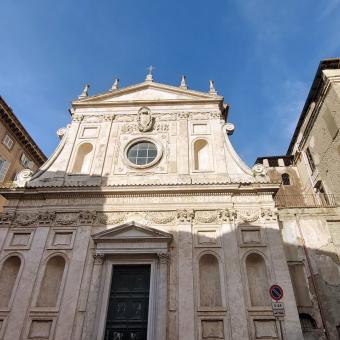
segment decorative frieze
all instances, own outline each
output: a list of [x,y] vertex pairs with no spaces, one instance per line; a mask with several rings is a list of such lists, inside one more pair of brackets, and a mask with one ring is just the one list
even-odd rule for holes
[[73,121],[79,122],[82,121],[89,123],[99,123],[109,121],[111,121],[115,119],[115,115],[113,114],[94,114],[92,115],[74,115],[73,117]]
[[247,223],[254,222],[258,220],[260,216],[260,211],[256,209],[251,209],[245,210],[241,209],[243,210],[238,210],[237,215],[237,221],[240,223]]
[[45,211],[38,214],[37,219],[38,225],[51,225],[54,221],[56,217],[56,213],[54,212]]
[[[136,123],[129,123],[131,124],[126,124],[122,126],[121,131],[124,134],[140,134],[140,132],[141,132],[138,124]],[[156,132],[165,132],[169,131],[169,125],[165,123],[156,123],[153,128],[153,131]],[[150,130],[147,131],[151,132]]]
[[73,115],[72,118],[73,121],[76,122],[81,122],[83,120],[84,116],[82,115],[76,114],[78,115]]
[[195,211],[195,222],[206,223],[211,223],[216,222],[219,216],[219,211],[215,210],[210,211],[206,210],[201,210],[203,211]]
[[126,217],[126,213],[124,212],[115,212],[115,213],[99,215],[97,221],[99,224],[110,225],[115,224],[122,223]]
[[55,220],[56,222],[56,224],[65,225],[71,225],[77,222],[78,221],[79,213],[69,213],[65,214],[58,214]]
[[191,223],[195,216],[195,214],[194,210],[178,210],[177,213],[177,218],[179,222],[184,222]]
[[172,113],[161,113],[163,114],[159,114],[156,116],[156,120],[163,121],[172,121],[176,120],[177,116],[176,114]]
[[180,120],[184,120],[188,119],[189,115],[189,113],[187,112],[180,112],[178,113],[177,114],[177,119]]
[[17,214],[14,221],[15,224],[23,226],[27,226],[32,224],[37,221],[39,214],[37,213],[19,213],[21,214]]
[[13,213],[9,213],[7,212],[0,215],[0,225],[9,224],[11,224],[14,219],[15,219],[15,215]]
[[237,211],[233,209],[220,209],[219,212],[219,219],[223,222],[235,221],[237,217]]
[[210,117],[210,112],[190,112],[189,115],[189,119],[192,120],[208,120]]
[[270,222],[277,221],[277,217],[278,215],[277,211],[275,211],[271,209],[267,209],[261,208],[261,217],[264,223],[265,222]]
[[79,222],[82,224],[92,224],[95,220],[97,216],[97,213],[94,211],[81,211],[79,214]]
[[0,214],[0,225],[12,224],[20,226],[28,226],[33,225],[40,226],[44,225],[48,226],[53,225],[70,226],[79,225],[90,225],[94,224],[101,225],[115,225],[123,223],[132,218],[139,216],[142,220],[152,224],[171,225],[178,223],[186,223],[209,224],[228,222],[234,222],[238,224],[246,223],[247,224],[256,222],[263,223],[269,223],[277,220],[277,214],[275,210],[271,208],[266,208],[254,209],[252,208],[232,209],[224,208],[226,209],[202,210],[196,210],[188,209],[165,211],[143,211],[137,212],[121,211],[99,214],[95,211],[65,212],[66,213],[48,211],[36,212],[31,213],[25,212],[15,214],[7,213]]
[[132,122],[134,119],[135,115],[129,114],[125,114],[123,115],[117,115],[116,119],[114,119],[118,122]]
[[220,112],[211,112],[210,114],[210,118],[213,119],[221,119],[222,117]]
[[147,219],[154,223],[159,224],[171,224],[175,221],[176,217],[176,212],[174,211],[169,211],[171,212],[165,211],[163,212],[149,212],[147,215]]

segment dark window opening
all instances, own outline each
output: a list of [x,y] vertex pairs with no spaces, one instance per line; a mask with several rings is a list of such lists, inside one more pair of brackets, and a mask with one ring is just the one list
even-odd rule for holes
[[278,165],[278,159],[276,158],[268,158],[268,163],[270,167],[277,167]]
[[302,331],[305,332],[312,331],[315,329],[317,329],[317,325],[315,320],[308,314],[304,313],[302,313],[298,315],[300,320]]
[[323,203],[327,205],[330,204],[328,195],[327,194],[324,188],[323,184],[321,180],[319,180],[315,185],[315,187],[316,193],[322,202]]
[[289,174],[285,173],[284,174],[283,173],[281,177],[282,179],[282,184],[284,185],[288,185],[292,184],[290,182],[290,178]]
[[307,148],[305,154],[306,152],[306,154],[310,168],[312,172],[312,174],[315,170],[315,164],[311,153],[309,148]]

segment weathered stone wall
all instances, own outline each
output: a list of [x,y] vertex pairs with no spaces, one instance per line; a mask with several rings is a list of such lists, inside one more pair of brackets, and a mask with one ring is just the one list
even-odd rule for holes
[[[315,114],[317,118],[311,119],[312,123],[308,137],[304,143],[302,156],[298,158],[297,166],[301,177],[304,192],[309,193],[314,192],[313,187],[318,180],[321,179],[328,194],[340,195],[340,179],[338,175],[339,163],[339,154],[340,137],[338,132],[340,125],[340,83],[332,80],[340,76],[340,70],[324,70],[325,84],[325,94],[320,97],[311,114],[312,118]],[[311,172],[305,153],[307,147],[310,149],[316,168],[314,173]]]
[[[315,326],[311,325],[313,329],[304,333],[305,339],[322,337],[320,332],[325,326],[330,339],[338,339],[339,334],[338,330],[340,323],[340,316],[339,303],[338,299],[333,297],[338,296],[340,287],[339,250],[336,246],[328,227],[327,222],[335,218],[339,212],[336,208],[331,209],[311,208],[306,209],[288,209],[280,210],[280,218],[282,225],[282,232],[286,256],[290,270],[298,308],[300,316],[306,314],[312,317],[315,322]],[[322,320],[321,313],[323,317],[325,325]]]

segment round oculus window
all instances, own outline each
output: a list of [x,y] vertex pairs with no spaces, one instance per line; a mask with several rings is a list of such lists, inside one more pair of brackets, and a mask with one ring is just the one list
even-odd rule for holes
[[147,165],[151,163],[156,159],[157,155],[157,147],[154,143],[147,141],[141,141],[134,144],[128,148],[127,153],[127,157],[129,161],[133,164],[138,165]]

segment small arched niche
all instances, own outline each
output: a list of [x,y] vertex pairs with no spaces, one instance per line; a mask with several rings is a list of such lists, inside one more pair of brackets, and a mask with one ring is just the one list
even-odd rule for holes
[[252,253],[247,256],[246,261],[246,266],[248,285],[251,303],[252,306],[269,306],[270,304],[269,292],[268,291],[269,287],[269,283],[267,273],[266,265],[264,260],[262,256],[256,253]]
[[57,305],[59,293],[63,277],[65,266],[65,260],[62,256],[58,255],[49,259],[46,265],[43,278],[40,287],[39,295],[38,296],[36,305],[39,307],[56,307]]
[[200,299],[200,306],[205,307],[222,307],[221,285],[220,278],[219,264],[218,260],[214,255],[210,254],[204,254],[199,261],[199,277]]
[[211,169],[210,162],[210,155],[209,146],[208,142],[204,139],[199,139],[194,142],[194,147],[193,145],[194,151],[194,170],[199,171],[206,171],[210,169]]
[[73,170],[73,172],[83,174],[89,174],[90,172],[93,156],[93,145],[90,143],[82,143],[78,148],[74,163]]
[[21,259],[17,256],[11,256],[5,260],[2,266],[0,274],[0,307],[8,307],[17,279],[20,270],[21,264]]
[[288,186],[286,185],[291,185],[290,175],[288,173],[284,173],[281,175],[282,185]]

